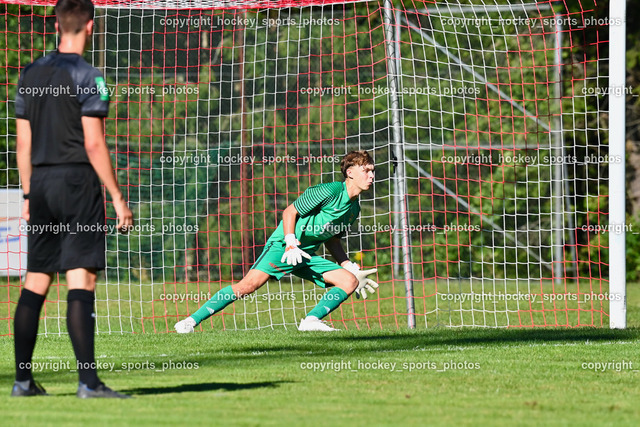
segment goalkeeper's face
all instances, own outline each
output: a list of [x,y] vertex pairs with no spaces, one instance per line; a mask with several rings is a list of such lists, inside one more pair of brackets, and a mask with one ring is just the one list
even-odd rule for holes
[[360,166],[356,165],[351,167],[348,172],[348,176],[352,179],[354,184],[362,191],[365,191],[370,189],[373,183],[375,174],[374,173],[375,166],[371,164]]

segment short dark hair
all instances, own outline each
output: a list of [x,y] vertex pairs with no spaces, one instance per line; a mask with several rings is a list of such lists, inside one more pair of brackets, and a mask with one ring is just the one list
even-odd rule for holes
[[342,159],[341,164],[341,170],[345,179],[347,176],[347,171],[350,167],[355,166],[360,166],[373,165],[374,161],[367,151],[363,150],[358,151],[353,151],[349,153]]
[[59,28],[62,33],[69,33],[76,34],[82,31],[88,22],[93,20],[94,12],[94,6],[91,0],[58,0],[55,7],[55,12],[57,19]]

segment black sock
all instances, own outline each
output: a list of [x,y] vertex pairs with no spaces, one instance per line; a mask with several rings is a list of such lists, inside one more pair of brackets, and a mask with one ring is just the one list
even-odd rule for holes
[[28,381],[33,379],[31,369],[32,356],[36,341],[38,329],[40,313],[45,297],[23,288],[20,296],[14,316],[14,340],[16,371],[16,381]]
[[91,389],[95,389],[100,383],[96,370],[94,350],[94,333],[95,329],[94,306],[95,297],[94,292],[80,289],[74,289],[68,291],[67,327],[77,361],[77,365],[80,382],[84,383]]

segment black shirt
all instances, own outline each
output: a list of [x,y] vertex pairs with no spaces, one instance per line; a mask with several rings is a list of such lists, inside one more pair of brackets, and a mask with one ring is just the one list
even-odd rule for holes
[[90,163],[84,145],[84,134],[81,120],[82,116],[103,117],[108,116],[109,98],[104,79],[100,71],[88,64],[80,55],[72,53],[62,53],[55,51],[27,66],[22,71],[18,85],[15,103],[16,117],[29,120],[31,126],[32,138],[31,160],[33,166],[75,163]]

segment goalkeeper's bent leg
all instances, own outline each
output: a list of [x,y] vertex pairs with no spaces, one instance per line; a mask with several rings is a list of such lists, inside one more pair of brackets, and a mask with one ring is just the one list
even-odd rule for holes
[[313,316],[319,319],[321,319],[326,316],[333,311],[343,302],[348,299],[348,295],[342,288],[334,287],[325,293],[317,305],[309,312],[307,316]]
[[333,311],[351,295],[356,289],[358,282],[353,274],[344,269],[337,269],[323,273],[323,280],[327,283],[335,286],[330,288],[323,296],[316,306],[308,313],[307,317],[312,316],[321,319]]
[[219,291],[210,299],[204,304],[194,313],[190,317],[195,320],[196,324],[200,324],[200,323],[213,315],[213,314],[222,310],[237,299],[231,285],[229,285]]

